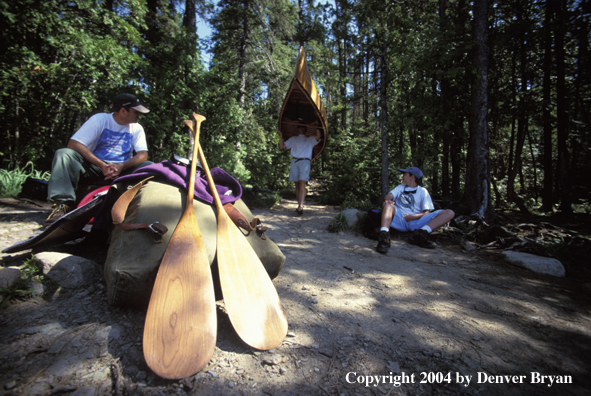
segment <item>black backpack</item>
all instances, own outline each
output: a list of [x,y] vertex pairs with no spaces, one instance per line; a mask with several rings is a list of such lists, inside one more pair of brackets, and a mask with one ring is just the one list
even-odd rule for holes
[[381,220],[382,210],[370,209],[367,214],[367,216],[364,228],[364,236],[370,239],[377,240],[381,227]]

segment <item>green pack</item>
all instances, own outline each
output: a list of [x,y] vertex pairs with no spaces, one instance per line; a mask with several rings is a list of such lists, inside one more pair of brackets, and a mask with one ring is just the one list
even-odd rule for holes
[[[160,263],[173,233],[185,209],[186,190],[166,184],[153,181],[149,181],[141,187],[129,204],[125,216],[125,223],[152,223],[157,221],[169,230],[162,237],[162,243],[155,243],[150,229],[124,230],[114,228],[111,235],[111,240],[105,265],[104,274],[107,286],[108,301],[112,306],[143,308],[147,307]],[[217,223],[215,206],[193,200],[195,215],[203,238],[212,272],[216,299],[222,299],[216,260]],[[248,232],[240,229],[247,239],[271,278],[274,279],[279,273],[285,261],[285,257],[274,242],[254,231]],[[247,206],[240,199],[233,204],[250,223],[254,217]]]

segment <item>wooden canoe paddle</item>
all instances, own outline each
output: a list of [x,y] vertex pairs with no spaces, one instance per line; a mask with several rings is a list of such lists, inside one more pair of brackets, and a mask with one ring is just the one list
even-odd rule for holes
[[[224,210],[200,144],[197,144],[201,162],[206,174],[217,209],[218,217],[217,248],[217,261],[223,297],[230,320],[237,333],[244,342],[253,347],[262,350],[268,350],[276,347],[281,344],[287,333],[288,323],[278,294],[269,276],[257,255],[246,238],[228,216]],[[194,119],[198,119],[199,115],[193,114]]]
[[217,322],[214,290],[209,262],[206,250],[194,212],[193,203],[200,124],[206,118],[197,114],[196,119],[195,137],[188,188],[187,200],[185,210],[171,238],[160,265],[151,296],[146,318],[143,342],[144,355],[147,363],[154,373],[165,378],[177,379],[195,374],[208,363],[212,356],[215,348],[217,332]]

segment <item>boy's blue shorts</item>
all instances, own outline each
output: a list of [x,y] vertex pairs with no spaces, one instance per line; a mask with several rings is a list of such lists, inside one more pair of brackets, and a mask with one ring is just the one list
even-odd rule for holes
[[408,222],[404,219],[403,215],[400,211],[396,211],[393,219],[391,225],[391,227],[399,231],[405,232],[406,231],[413,231],[422,227],[427,224],[439,214],[443,210],[438,210],[429,213],[423,216],[419,219]]

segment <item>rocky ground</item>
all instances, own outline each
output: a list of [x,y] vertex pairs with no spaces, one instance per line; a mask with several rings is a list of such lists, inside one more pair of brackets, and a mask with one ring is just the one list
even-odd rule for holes
[[[211,361],[199,374],[180,380],[166,380],[155,376],[145,364],[141,347],[145,311],[114,308],[107,304],[104,279],[98,275],[90,287],[79,289],[62,288],[50,295],[8,304],[0,310],[0,395],[190,395],[205,394],[252,395],[559,395],[587,395],[591,386],[591,306],[586,281],[570,271],[564,279],[539,274],[504,263],[497,248],[467,251],[440,233],[433,234],[439,245],[436,250],[425,250],[407,244],[403,238],[394,240],[388,255],[377,254],[374,241],[352,233],[329,233],[326,228],[338,211],[332,207],[310,204],[302,217],[295,217],[295,202],[285,199],[272,209],[252,211],[270,227],[266,235],[278,244],[287,259],[275,283],[289,321],[289,336],[273,351],[259,352],[243,344],[234,331],[219,301],[217,346]],[[3,200],[0,205],[0,248],[5,248],[37,231],[50,209],[43,203]],[[68,244],[58,249],[88,258],[101,265],[105,258],[106,249]],[[2,266],[19,265],[32,253],[2,255]]]

